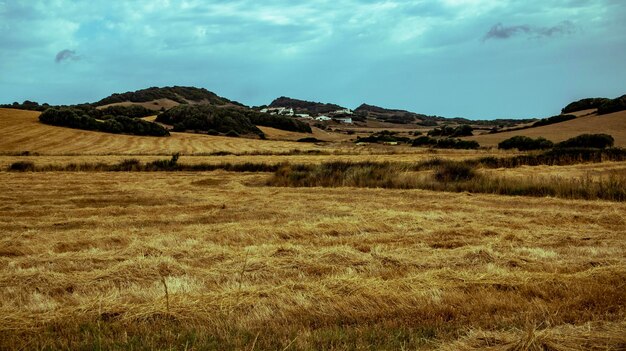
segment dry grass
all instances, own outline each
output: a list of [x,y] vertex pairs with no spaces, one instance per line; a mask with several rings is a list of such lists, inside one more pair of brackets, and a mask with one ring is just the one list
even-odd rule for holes
[[485,134],[463,139],[473,140],[477,141],[481,146],[497,146],[498,143],[513,136],[521,135],[535,138],[538,137],[543,137],[554,142],[558,142],[583,134],[605,133],[611,135],[615,138],[615,146],[622,147],[626,147],[626,111],[619,112],[600,116],[594,115],[583,116],[570,121],[534,128],[527,129],[516,131],[493,134]]
[[93,349],[97,348],[168,349],[390,349],[543,350],[624,349],[626,312],[625,203],[454,194],[415,190],[294,188],[261,188],[267,176],[254,174],[204,173],[75,173],[0,173],[0,349]]
[[348,162],[334,162],[315,165],[298,165],[286,164],[278,165],[276,172],[266,183],[271,186],[296,187],[348,187],[402,189],[415,189],[457,192],[484,193],[504,195],[517,195],[541,197],[549,196],[563,198],[595,200],[599,199],[615,201],[626,201],[626,168],[608,171],[601,171],[581,177],[567,177],[551,175],[538,176],[530,168],[526,168],[527,173],[515,172],[518,176],[510,177],[504,172],[496,172],[486,169],[479,169],[470,162],[460,162],[445,160],[435,160],[427,162],[414,164],[398,163]]
[[[59,172],[17,173],[0,171],[0,349],[39,349],[324,350],[374,349],[515,350],[626,350],[626,218],[626,203],[404,190],[355,188],[280,188],[264,186],[272,175],[266,173],[188,172],[129,173],[93,172]],[[506,157],[515,154],[496,151],[429,150],[413,148],[333,144],[321,147],[310,144],[215,137],[175,133],[171,138],[149,138],[103,134],[37,124],[37,113],[0,109],[0,170],[17,161],[33,162],[38,166],[65,166],[73,162],[114,164],[131,157],[147,163],[181,151],[181,164],[257,163],[276,164],[286,161],[307,165],[333,161],[406,163],[424,161],[437,157],[455,161],[484,156]],[[478,174],[516,180],[563,178],[596,180],[626,170],[625,162],[607,162],[594,164],[483,169]],[[323,154],[291,154],[293,150],[321,149]],[[223,151],[240,154],[220,156],[189,156]],[[42,156],[14,156],[24,151]]]
[[263,141],[241,138],[234,138],[184,133],[174,133],[169,137],[146,137],[123,135],[118,135],[45,125],[38,122],[39,112],[5,109],[0,109],[0,129],[2,133],[0,140],[0,152],[19,152],[26,151],[44,154],[81,154],[85,155],[96,154],[172,154],[178,152],[186,154],[201,153],[207,153],[217,151],[230,151],[234,152],[259,151],[281,152],[296,149],[319,149],[316,145],[284,141]]
[[[444,151],[413,148],[411,153],[382,153],[386,151],[394,151],[393,146],[386,149],[375,150],[370,149],[360,150],[322,150],[319,154],[311,153],[302,149],[286,150],[274,155],[261,153],[234,155],[228,154],[221,156],[180,156],[180,162],[188,165],[228,163],[255,163],[278,164],[287,162],[296,164],[319,164],[325,162],[345,161],[362,162],[368,161],[373,162],[396,162],[413,163],[426,161],[438,158],[457,161],[472,159],[478,156],[492,156],[505,157],[514,153],[498,152],[468,152],[464,150]],[[0,155],[0,169],[5,169],[12,163],[21,161],[26,162],[32,162],[39,166],[61,166],[73,163],[92,163],[115,164],[129,158],[134,158],[146,163],[170,157],[171,153],[163,155],[54,155],[20,156]]]

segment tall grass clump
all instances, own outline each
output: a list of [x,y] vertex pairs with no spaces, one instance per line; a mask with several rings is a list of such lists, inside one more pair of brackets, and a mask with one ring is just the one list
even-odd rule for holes
[[476,177],[477,175],[474,167],[466,163],[456,162],[447,162],[437,167],[434,175],[436,180],[443,182],[450,182],[467,181],[472,179]]
[[333,162],[323,163],[319,165],[300,165],[284,164],[277,170],[272,178],[268,181],[268,185],[275,186],[308,187],[340,187],[344,186],[353,187],[362,187],[403,188],[411,188],[410,184],[400,178],[399,176],[410,169],[410,165],[397,163],[383,162],[355,162],[337,161]]

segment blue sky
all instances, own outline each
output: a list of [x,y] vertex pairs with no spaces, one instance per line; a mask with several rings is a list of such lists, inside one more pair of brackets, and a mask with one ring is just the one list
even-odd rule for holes
[[249,105],[265,104],[282,95],[303,99],[335,103],[352,108],[364,103],[450,117],[489,118],[541,117],[555,114],[567,103],[583,97],[615,97],[626,92],[626,0],[429,0],[417,1],[295,0],[171,1],[165,0],[107,1],[47,0],[0,0],[0,104],[27,99],[55,104],[93,102],[111,94],[153,86],[186,85],[202,87]]

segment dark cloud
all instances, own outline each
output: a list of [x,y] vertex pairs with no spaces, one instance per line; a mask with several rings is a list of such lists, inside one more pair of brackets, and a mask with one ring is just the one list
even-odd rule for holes
[[550,36],[562,34],[571,34],[575,32],[575,28],[574,24],[570,21],[565,21],[553,27],[539,28],[536,31],[537,35],[542,36]]
[[505,26],[501,23],[498,23],[491,28],[483,37],[483,41],[491,39],[508,39],[514,36],[523,34],[538,37],[551,37],[555,35],[568,34],[575,32],[575,25],[570,21],[563,21],[557,25],[550,27],[533,27],[528,25]]
[[532,30],[528,25],[524,25],[512,26],[505,27],[502,23],[498,23],[491,28],[484,36],[483,40],[496,39],[507,39],[515,35],[523,33],[528,33]]
[[77,52],[72,50],[66,49],[64,49],[56,54],[55,61],[56,63],[60,63],[67,60],[77,60],[81,58],[75,53]]

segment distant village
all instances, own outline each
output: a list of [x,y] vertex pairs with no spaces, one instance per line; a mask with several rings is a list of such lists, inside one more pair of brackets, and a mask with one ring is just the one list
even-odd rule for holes
[[355,113],[352,110],[347,108],[338,110],[315,116],[312,116],[308,114],[300,113],[295,113],[293,108],[287,107],[268,107],[260,110],[260,112],[267,113],[274,115],[281,115],[294,117],[304,119],[319,121],[323,122],[326,121],[335,121],[340,123],[349,124],[354,123],[351,116]]

